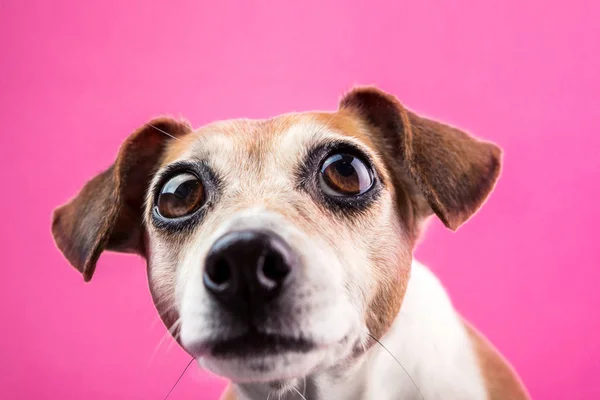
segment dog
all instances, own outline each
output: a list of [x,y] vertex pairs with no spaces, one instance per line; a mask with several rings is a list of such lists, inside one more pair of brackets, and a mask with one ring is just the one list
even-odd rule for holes
[[530,397],[513,368],[487,340],[455,310],[441,283],[425,266],[413,259],[413,250],[429,218],[435,216],[454,231],[475,214],[492,191],[500,174],[502,153],[497,145],[477,139],[454,127],[425,118],[405,108],[394,96],[373,87],[356,87],[343,96],[336,111],[286,114],[265,120],[242,119],[216,122],[195,130],[185,121],[163,116],[150,121],[126,138],[112,166],[86,183],[78,195],[53,212],[52,231],[57,247],[88,282],[92,278],[98,258],[104,250],[137,254],[146,258],[149,288],[159,316],[176,341],[206,369],[231,381],[221,399],[254,400],[275,399],[461,399],[526,399]]

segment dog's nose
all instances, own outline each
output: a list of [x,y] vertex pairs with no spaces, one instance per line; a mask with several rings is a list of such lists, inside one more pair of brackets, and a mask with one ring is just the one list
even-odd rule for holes
[[205,287],[219,301],[228,307],[239,308],[245,308],[250,304],[263,303],[272,299],[278,295],[285,284],[291,277],[296,261],[294,254],[284,240],[274,234],[261,231],[248,230],[226,234],[217,240],[207,255],[203,279]]

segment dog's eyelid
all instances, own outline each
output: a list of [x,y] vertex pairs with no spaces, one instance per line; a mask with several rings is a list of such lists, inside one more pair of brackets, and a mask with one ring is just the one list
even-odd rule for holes
[[347,153],[360,158],[375,169],[377,163],[372,155],[370,150],[365,147],[365,146],[354,141],[338,139],[331,139],[315,144],[308,149],[306,153],[308,158],[311,157],[321,157],[321,162],[331,155],[338,153]]
[[337,153],[347,153],[360,159],[370,168],[372,175],[373,183],[377,182],[384,183],[386,175],[383,170],[383,164],[381,155],[364,145],[354,141],[337,140],[329,142],[328,148],[331,145],[331,149],[325,153],[321,163],[325,161],[329,157]]
[[178,161],[167,165],[155,172],[154,176],[148,189],[148,196],[152,199],[156,199],[158,192],[161,188],[164,183],[177,172],[184,172],[188,170],[193,173],[193,169],[191,167],[188,162]]
[[156,172],[149,189],[150,195],[155,195],[162,185],[170,178],[176,174],[187,172],[192,173],[202,180],[204,178],[201,170],[211,169],[205,160],[197,159],[191,159],[189,160],[184,160],[176,161],[164,166]]
[[379,154],[375,153],[365,145],[356,140],[336,138],[328,138],[307,148],[301,162],[298,166],[297,176],[301,186],[312,176],[318,175],[324,161],[329,157],[335,154],[345,153],[357,157],[365,163],[370,169],[372,173],[373,183],[384,184],[387,180],[387,174],[384,168],[384,164]]

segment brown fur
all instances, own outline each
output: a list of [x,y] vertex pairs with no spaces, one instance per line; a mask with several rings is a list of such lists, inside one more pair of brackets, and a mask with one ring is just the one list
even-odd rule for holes
[[359,88],[352,91],[341,100],[341,107],[353,110],[381,133],[379,147],[385,156],[390,157],[394,160],[393,165],[402,168],[402,174],[407,174],[420,190],[427,200],[431,208],[448,228],[455,230],[472,216],[482,205],[491,192],[500,173],[501,150],[494,144],[477,140],[468,134],[453,127],[421,117],[407,110],[392,96],[373,88]]
[[489,400],[526,400],[530,398],[526,390],[518,376],[510,365],[491,343],[486,339],[468,322],[463,319],[463,322],[471,339],[473,346],[478,358],[479,363],[489,396]]
[[163,117],[152,120],[132,134],[123,144],[113,165],[108,169],[88,182],[76,197],[66,204],[56,209],[52,219],[52,232],[58,247],[72,265],[82,273],[85,281],[89,281],[93,275],[98,258],[104,249],[143,254],[143,232],[141,228],[144,196],[151,176],[156,167],[165,141],[169,138],[161,130],[175,136],[180,136],[190,131],[188,124]]
[[397,280],[382,284],[368,307],[368,313],[366,319],[366,325],[372,335],[379,339],[383,337],[387,332],[391,324],[397,317],[405,294],[408,280],[408,271],[405,271]]
[[326,126],[340,134],[357,139],[372,150],[377,148],[377,144],[373,135],[361,120],[360,118],[357,118],[356,114],[343,108],[341,108],[334,113],[314,113],[313,117],[324,126]]

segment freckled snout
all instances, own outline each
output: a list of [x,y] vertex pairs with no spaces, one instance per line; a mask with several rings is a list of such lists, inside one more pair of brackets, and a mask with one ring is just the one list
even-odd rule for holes
[[261,309],[281,294],[284,288],[292,282],[298,262],[295,254],[286,242],[274,233],[256,230],[245,230],[226,234],[216,241],[207,255],[203,279],[205,287],[212,297],[235,314],[245,316],[254,309]]

